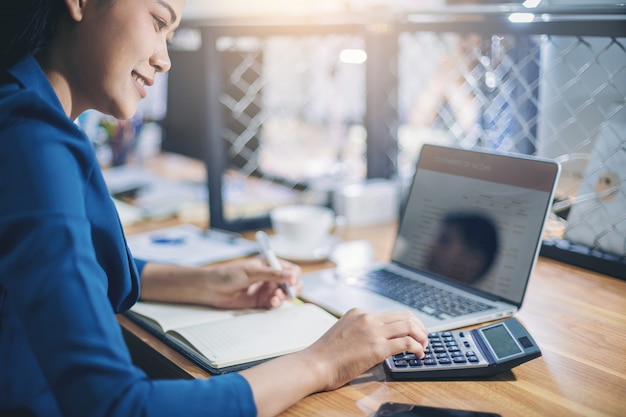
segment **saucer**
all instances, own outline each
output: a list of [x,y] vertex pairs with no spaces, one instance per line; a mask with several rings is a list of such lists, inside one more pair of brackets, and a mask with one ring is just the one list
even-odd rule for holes
[[269,237],[272,248],[277,256],[286,260],[297,262],[317,262],[327,260],[336,245],[340,241],[338,237],[331,236],[319,247],[314,249],[302,248],[297,246],[278,235],[273,235]]

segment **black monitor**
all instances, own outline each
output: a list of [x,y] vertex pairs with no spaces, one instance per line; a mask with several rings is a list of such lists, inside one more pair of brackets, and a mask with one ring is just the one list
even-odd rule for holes
[[162,147],[163,151],[176,153],[197,159],[204,159],[207,151],[207,142],[205,126],[208,111],[206,86],[204,81],[206,76],[203,60],[203,54],[197,50],[169,50],[172,67],[168,74],[167,89],[167,111],[162,123],[163,130]]

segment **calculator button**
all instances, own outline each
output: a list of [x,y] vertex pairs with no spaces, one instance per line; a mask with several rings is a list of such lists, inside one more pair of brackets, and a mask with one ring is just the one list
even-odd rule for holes
[[531,348],[533,345],[533,344],[529,339],[528,337],[524,336],[519,338],[518,339],[518,340],[522,345],[525,349]]
[[394,365],[398,368],[417,368],[425,366],[429,367],[446,366],[453,364],[480,363],[480,360],[474,350],[470,350],[472,346],[469,340],[466,339],[467,334],[461,333],[455,335],[451,332],[429,333],[429,344],[425,351],[425,356],[421,359],[417,357],[414,353],[404,352],[393,356]]

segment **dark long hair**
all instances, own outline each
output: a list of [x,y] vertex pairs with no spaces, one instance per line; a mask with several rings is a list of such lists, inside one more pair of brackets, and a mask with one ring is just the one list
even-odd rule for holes
[[65,7],[63,0],[2,0],[0,7],[0,70],[10,67],[24,57],[28,55],[37,56],[47,45],[52,38],[55,32]]

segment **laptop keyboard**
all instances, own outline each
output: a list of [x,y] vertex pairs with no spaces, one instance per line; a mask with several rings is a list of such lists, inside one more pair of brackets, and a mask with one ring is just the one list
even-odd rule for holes
[[374,292],[387,297],[430,315],[439,318],[456,317],[461,315],[490,309],[494,307],[484,303],[470,299],[435,286],[407,278],[384,269],[380,269],[371,272],[364,277],[362,283],[364,287]]

